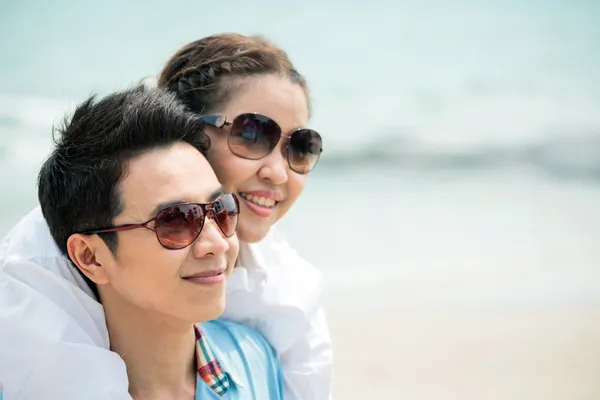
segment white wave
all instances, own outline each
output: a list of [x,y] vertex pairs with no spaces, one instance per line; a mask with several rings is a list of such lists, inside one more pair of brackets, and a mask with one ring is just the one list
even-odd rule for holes
[[73,103],[71,100],[59,99],[22,95],[14,95],[0,94],[0,120],[4,120],[9,121],[9,125],[21,127],[32,128],[29,134],[40,134],[44,128],[51,128],[54,123],[60,120],[65,113]]

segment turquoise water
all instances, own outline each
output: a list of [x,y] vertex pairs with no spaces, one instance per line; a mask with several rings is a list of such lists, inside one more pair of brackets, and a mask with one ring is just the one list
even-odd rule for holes
[[68,108],[91,93],[117,90],[158,72],[163,62],[181,45],[211,33],[229,31],[264,34],[286,49],[311,83],[315,114],[311,125],[325,135],[325,153],[301,200],[281,226],[302,254],[325,270],[329,285],[352,290],[360,284],[393,284],[412,294],[416,291],[466,293],[460,282],[471,279],[489,295],[498,280],[504,297],[514,299],[525,293],[588,297],[600,289],[596,268],[600,258],[600,99],[600,1],[465,1],[458,3],[438,0],[349,2],[345,1],[259,2],[138,1],[40,1],[0,2],[0,185],[3,195],[0,223],[0,235],[35,204],[35,175],[50,146],[51,126]]
[[600,62],[600,3],[596,1],[467,1],[453,4],[438,0],[415,1],[323,2],[312,0],[293,2],[258,1],[252,4],[236,1],[205,3],[194,1],[121,2],[116,0],[79,2],[64,0],[49,2],[30,0],[0,4],[0,154],[10,152],[15,136],[48,136],[48,123],[64,109],[64,105],[81,99],[93,91],[106,92],[132,84],[142,77],[156,74],[164,61],[182,44],[211,33],[227,31],[262,33],[287,49],[300,70],[307,75],[312,85],[315,108],[313,125],[328,136],[324,166],[379,163],[394,168],[476,168],[519,164],[534,165],[554,175],[564,170],[573,175],[597,178],[600,173]]

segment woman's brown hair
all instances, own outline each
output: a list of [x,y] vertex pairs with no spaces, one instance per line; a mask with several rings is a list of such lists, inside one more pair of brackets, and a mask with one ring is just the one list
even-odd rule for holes
[[271,74],[277,74],[288,78],[302,87],[309,100],[307,83],[303,76],[295,69],[288,56],[284,51],[260,36],[247,36],[231,33],[212,35],[195,41],[178,50],[166,64],[159,76],[158,85],[174,93],[188,108],[197,113],[208,113],[220,111],[231,98],[239,82],[238,78]]

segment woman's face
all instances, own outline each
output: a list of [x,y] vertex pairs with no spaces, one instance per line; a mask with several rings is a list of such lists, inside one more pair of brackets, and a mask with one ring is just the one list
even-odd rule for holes
[[[248,242],[257,242],[264,238],[272,225],[285,215],[303,191],[308,175],[299,174],[290,169],[284,151],[287,140],[282,137],[277,146],[270,154],[260,160],[250,160],[238,157],[231,152],[227,142],[227,127],[221,129],[207,126],[206,131],[211,139],[211,148],[208,154],[208,159],[224,189],[238,195],[241,207],[237,233],[240,240]],[[236,79],[237,88],[226,107],[216,113],[222,115],[230,122],[237,116],[244,113],[258,113],[273,119],[281,128],[283,136],[288,135],[297,129],[307,127],[309,113],[306,95],[302,87],[286,78],[273,74]]]

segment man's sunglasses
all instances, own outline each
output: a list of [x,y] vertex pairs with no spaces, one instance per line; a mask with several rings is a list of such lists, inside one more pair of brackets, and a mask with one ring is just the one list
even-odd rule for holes
[[139,228],[145,228],[155,232],[158,241],[164,248],[172,250],[182,249],[192,244],[200,235],[207,217],[214,220],[224,236],[231,237],[235,233],[238,221],[239,209],[238,199],[232,194],[225,194],[213,202],[207,203],[184,203],[166,207],[160,210],[155,217],[143,223],[122,225],[103,229],[91,230],[81,233],[87,235],[131,230]]
[[306,174],[312,170],[317,163],[322,152],[322,139],[319,133],[310,129],[297,129],[288,136],[283,135],[281,127],[271,118],[256,113],[244,113],[236,117],[230,122],[220,115],[201,115],[207,125],[219,128],[228,127],[228,145],[233,154],[241,158],[255,160],[261,159],[270,154],[277,145],[282,136],[288,140],[284,150],[289,166],[295,173]]

